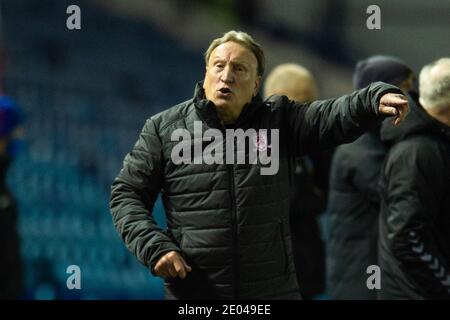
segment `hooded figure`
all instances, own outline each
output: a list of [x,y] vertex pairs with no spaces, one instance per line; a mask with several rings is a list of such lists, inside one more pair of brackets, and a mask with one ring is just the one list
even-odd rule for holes
[[[380,139],[379,126],[362,136],[353,143],[342,145],[337,148],[332,159],[327,213],[329,220],[329,232],[326,247],[326,271],[327,293],[332,299],[377,299],[376,290],[369,290],[366,283],[368,277],[367,268],[371,265],[377,265],[377,245],[379,202],[379,195],[377,187],[380,170],[386,151],[384,146]],[[381,81],[398,86],[404,91],[413,90],[413,72],[403,61],[394,57],[377,55],[358,62],[353,75],[353,84],[355,90],[366,86],[373,82]]]

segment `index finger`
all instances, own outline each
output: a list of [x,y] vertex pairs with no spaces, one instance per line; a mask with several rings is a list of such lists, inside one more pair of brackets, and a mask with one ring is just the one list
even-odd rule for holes
[[399,111],[401,120],[403,120],[406,116],[409,110],[409,105],[407,101],[404,105],[399,108]]
[[403,94],[395,94],[395,97],[399,98],[404,101],[408,101],[408,98]]
[[173,264],[175,270],[178,276],[182,279],[184,279],[186,276],[186,271],[183,263],[178,259],[176,259]]

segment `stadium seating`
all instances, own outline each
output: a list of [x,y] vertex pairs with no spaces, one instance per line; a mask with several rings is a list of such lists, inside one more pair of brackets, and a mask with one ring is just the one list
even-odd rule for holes
[[[82,29],[78,31],[67,31],[65,24],[67,1],[37,0],[23,1],[3,0],[3,26],[10,60],[6,76],[6,92],[18,101],[25,113],[26,146],[15,160],[9,173],[8,181],[17,200],[19,212],[18,224],[25,275],[25,299],[159,299],[163,297],[161,281],[155,277],[128,252],[112,224],[108,206],[110,186],[121,167],[123,158],[133,145],[146,119],[167,107],[191,97],[194,83],[201,78],[203,71],[201,53],[184,48],[152,26],[107,13],[84,1],[79,1],[82,12]],[[72,264],[81,267],[81,290],[69,290],[66,285],[67,276],[66,270]],[[154,213],[160,223],[164,225],[163,207],[158,199]]]

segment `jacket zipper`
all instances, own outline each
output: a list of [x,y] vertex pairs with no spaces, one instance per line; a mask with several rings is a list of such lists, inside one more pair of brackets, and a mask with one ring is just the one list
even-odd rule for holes
[[[234,274],[233,277],[234,299],[239,299],[239,283],[238,260],[238,240],[237,227],[236,206],[235,189],[234,168],[234,164],[226,164],[228,172],[231,190],[230,189],[231,209],[232,237],[233,265]],[[226,141],[226,127],[222,124],[220,125],[223,136],[224,141]],[[223,151],[226,158],[226,143],[223,143],[224,149]],[[233,144],[235,142],[233,139]]]
[[231,185],[231,209],[232,231],[232,238],[233,258],[234,280],[234,299],[239,299],[239,293],[238,286],[239,282],[238,261],[238,246],[237,239],[238,241],[237,226],[236,208],[235,189],[234,172],[234,168],[232,164],[228,165],[229,171],[228,169]]
[[289,264],[288,259],[287,247],[286,244],[284,234],[284,229],[282,219],[281,221],[280,219],[279,224],[281,239],[280,238],[283,252],[284,264],[284,272],[287,272]]

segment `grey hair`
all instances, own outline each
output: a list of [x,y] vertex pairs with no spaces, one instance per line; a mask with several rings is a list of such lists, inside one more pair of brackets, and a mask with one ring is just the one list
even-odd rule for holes
[[422,106],[426,109],[439,109],[450,108],[450,58],[445,57],[435,61],[432,63],[423,67],[419,76],[419,92],[420,96],[419,100]]
[[264,52],[260,44],[259,44],[248,34],[244,32],[240,31],[236,31],[232,30],[232,31],[227,32],[221,37],[213,40],[206,51],[204,55],[206,65],[208,65],[209,59],[212,52],[215,48],[222,44],[230,41],[238,43],[244,46],[253,52],[256,58],[257,62],[257,72],[258,76],[262,76],[264,74],[265,66],[265,57]]

